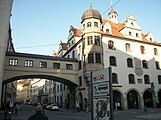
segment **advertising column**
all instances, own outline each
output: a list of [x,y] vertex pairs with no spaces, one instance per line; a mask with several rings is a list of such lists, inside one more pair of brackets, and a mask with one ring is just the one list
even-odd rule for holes
[[92,92],[91,96],[92,98],[91,104],[92,102],[92,112],[91,116],[92,120],[112,120],[111,115],[111,95],[110,88],[111,90],[110,83],[110,74],[109,70],[111,69],[101,69],[103,70],[93,71],[92,70],[91,77],[92,75],[91,80],[92,86],[91,88]]

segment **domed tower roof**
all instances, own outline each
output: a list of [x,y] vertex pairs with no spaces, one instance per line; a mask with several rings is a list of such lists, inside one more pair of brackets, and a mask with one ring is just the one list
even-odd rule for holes
[[95,10],[91,7],[90,9],[85,11],[82,16],[81,19],[81,23],[86,19],[93,18],[100,19],[102,22],[102,18],[100,13],[98,12],[100,11]]

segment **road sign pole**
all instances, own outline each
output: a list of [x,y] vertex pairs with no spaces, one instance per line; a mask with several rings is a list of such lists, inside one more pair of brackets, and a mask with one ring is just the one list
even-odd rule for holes
[[93,72],[91,70],[91,83],[90,81],[91,85],[91,120],[93,120],[93,116],[94,112],[93,107],[94,109],[93,104],[93,81],[92,76],[93,78]]
[[110,94],[110,114],[111,112],[110,116],[110,120],[114,120],[114,116],[113,105],[113,94],[112,81],[112,68],[110,67],[108,68],[109,76],[109,84],[110,90],[109,88]]

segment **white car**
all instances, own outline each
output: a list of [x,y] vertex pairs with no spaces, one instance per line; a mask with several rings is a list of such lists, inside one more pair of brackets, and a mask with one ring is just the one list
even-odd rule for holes
[[51,105],[53,106],[49,109],[52,111],[58,111],[59,109],[58,103],[57,105],[56,103]]

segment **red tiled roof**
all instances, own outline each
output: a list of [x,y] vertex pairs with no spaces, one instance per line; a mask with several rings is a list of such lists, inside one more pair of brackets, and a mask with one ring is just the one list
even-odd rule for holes
[[108,20],[102,20],[103,23],[101,24],[105,25],[107,22],[111,25],[112,31],[112,35],[120,37],[125,37],[119,32],[124,28],[124,24],[122,23],[120,23],[116,24]]
[[75,36],[76,36],[80,37],[81,35],[81,29],[76,29],[75,27],[74,32]]

